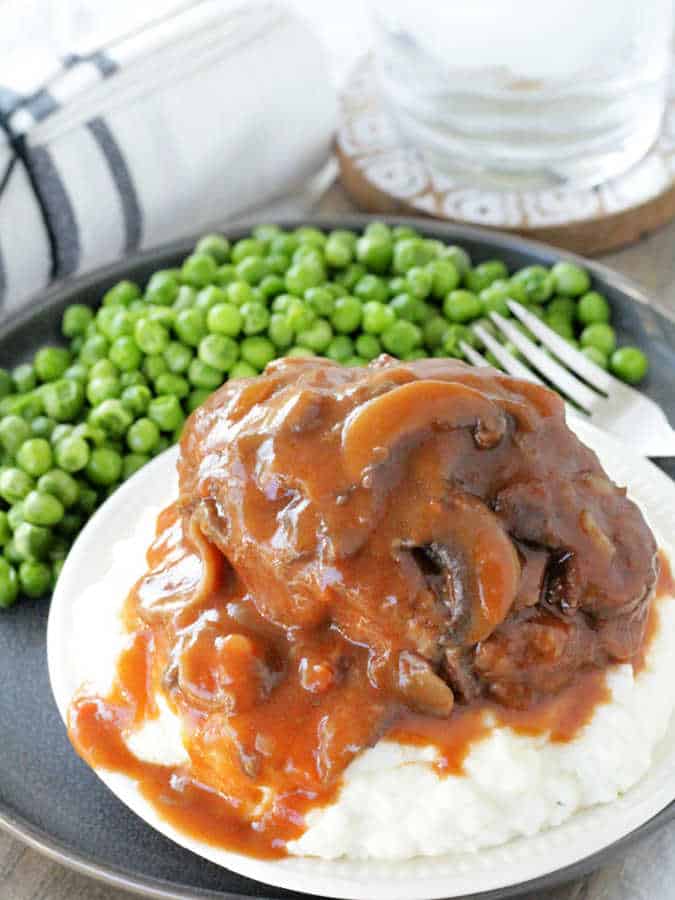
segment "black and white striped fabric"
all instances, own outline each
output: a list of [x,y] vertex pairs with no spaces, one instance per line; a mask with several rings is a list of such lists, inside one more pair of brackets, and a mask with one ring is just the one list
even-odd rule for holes
[[329,157],[335,118],[334,94],[324,54],[308,27],[277,3],[252,4],[233,10],[225,0],[206,0],[98,51],[64,58],[52,74],[32,91],[18,93],[9,83],[0,87],[0,316],[26,302],[54,279],[74,275],[140,250],[211,227],[292,192],[322,169]]

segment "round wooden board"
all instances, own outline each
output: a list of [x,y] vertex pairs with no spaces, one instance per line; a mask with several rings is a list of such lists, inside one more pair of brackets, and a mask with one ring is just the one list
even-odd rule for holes
[[360,208],[371,213],[420,215],[503,230],[535,238],[584,255],[598,255],[633,242],[675,217],[675,85],[671,87],[660,136],[646,157],[629,171],[599,186],[582,189],[571,187],[513,191],[486,190],[432,168],[417,149],[404,142],[378,93],[373,61],[367,56],[356,66],[341,96],[336,148],[343,186]]

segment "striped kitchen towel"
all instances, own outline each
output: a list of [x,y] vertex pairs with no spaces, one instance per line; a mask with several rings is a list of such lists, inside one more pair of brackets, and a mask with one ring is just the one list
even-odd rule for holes
[[7,83],[5,74],[0,94],[0,316],[26,302],[53,279],[69,276],[173,239],[207,229],[298,190],[324,168],[329,157],[335,118],[333,90],[323,50],[305,24],[278,3],[251,4],[233,10],[227,0],[204,0],[97,51],[61,60],[53,73],[27,92]]

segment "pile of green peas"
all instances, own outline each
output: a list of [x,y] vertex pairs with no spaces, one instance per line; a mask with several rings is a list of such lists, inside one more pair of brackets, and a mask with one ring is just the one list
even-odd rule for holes
[[187,415],[228,378],[255,376],[275,357],[321,355],[348,366],[361,366],[384,352],[408,361],[431,356],[462,358],[461,341],[481,346],[470,325],[478,321],[498,337],[488,316],[493,310],[510,317],[507,299],[517,299],[592,360],[633,385],[647,373],[647,359],[637,347],[617,347],[608,300],[592,288],[587,272],[565,260],[549,268],[535,264],[511,273],[498,258],[473,265],[465,249],[423,237],[411,227],[372,222],[362,233],[340,229],[326,233],[312,226],[288,230],[266,224],[234,243],[218,233],[202,237],[180,267],[155,272],[143,286],[124,279],[109,289],[95,308],[75,303],[64,311],[61,330],[67,345],[40,348],[31,362],[0,373],[0,607],[9,607],[22,595],[37,598],[51,592],[74,537],[101,502],[122,482],[179,438]]

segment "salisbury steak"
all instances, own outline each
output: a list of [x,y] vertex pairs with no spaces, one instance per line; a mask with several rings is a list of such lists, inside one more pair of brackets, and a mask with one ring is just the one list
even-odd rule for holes
[[546,388],[452,360],[431,359],[405,363],[383,356],[364,369],[347,369],[319,359],[285,359],[271,364],[263,378],[229,381],[193,414],[183,435],[180,464],[180,507],[185,529],[198,528],[223,553],[261,615],[299,640],[332,627],[349,642],[369,649],[368,677],[374,686],[397,690],[406,706],[435,715],[449,715],[455,699],[464,703],[481,696],[519,707],[561,690],[583,669],[631,659],[640,647],[658,570],[655,541],[638,508],[604,473],[595,455],[566,427],[561,399]]

